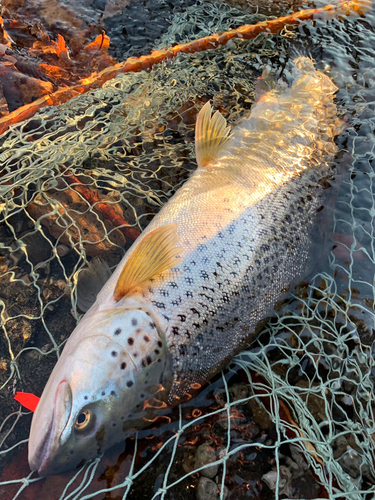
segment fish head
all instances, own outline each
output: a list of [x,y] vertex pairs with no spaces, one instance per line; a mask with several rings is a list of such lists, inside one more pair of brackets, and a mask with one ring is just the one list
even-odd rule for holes
[[163,326],[146,311],[117,309],[110,311],[103,311],[99,314],[88,313],[79,324],[68,341],[50,377],[34,414],[29,438],[29,466],[43,476],[59,473],[73,468],[87,460],[96,457],[113,445],[122,441],[136,430],[145,427],[161,412],[165,412],[167,396],[172,382],[171,357],[166,348],[161,330]]

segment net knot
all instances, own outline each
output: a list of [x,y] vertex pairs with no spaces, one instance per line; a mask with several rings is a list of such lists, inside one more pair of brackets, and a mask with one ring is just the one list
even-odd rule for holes
[[164,497],[167,492],[167,488],[163,487],[159,487],[158,491],[157,493],[161,495],[162,499]]
[[129,486],[129,489],[133,484],[133,480],[131,476],[127,476],[124,481],[123,484],[123,486]]
[[26,487],[30,485],[31,484],[28,478],[26,477],[27,478],[22,478],[22,483],[24,487]]

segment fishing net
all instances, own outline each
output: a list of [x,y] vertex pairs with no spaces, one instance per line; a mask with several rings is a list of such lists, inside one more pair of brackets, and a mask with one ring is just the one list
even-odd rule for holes
[[[280,35],[262,35],[251,41],[236,40],[219,49],[195,54],[180,54],[175,60],[154,67],[153,71],[122,75],[98,89],[58,107],[45,108],[29,120],[14,126],[0,138],[1,177],[0,282],[1,337],[0,342],[0,489],[1,498],[42,498],[67,500],[92,498],[165,499],[266,498],[371,498],[375,491],[374,444],[374,269],[375,175],[372,163],[374,158],[375,76],[372,48],[375,44],[374,19],[370,13],[365,18],[323,19],[284,30]],[[12,400],[16,389],[40,395],[67,337],[81,316],[76,300],[81,274],[90,260],[100,256],[113,270],[135,238],[196,167],[193,142],[196,113],[208,98],[233,125],[252,107],[257,76],[266,68],[281,78],[290,56],[298,45],[315,57],[319,69],[329,72],[339,90],[336,101],[347,126],[337,140],[340,150],[335,161],[341,174],[335,212],[333,242],[326,262],[319,263],[315,276],[296,287],[263,328],[255,342],[197,397],[172,411],[170,423],[144,432],[77,471],[45,480],[30,474],[25,458],[31,415]],[[262,16],[245,14],[236,8],[214,3],[200,3],[175,17],[159,47],[260,20]]]

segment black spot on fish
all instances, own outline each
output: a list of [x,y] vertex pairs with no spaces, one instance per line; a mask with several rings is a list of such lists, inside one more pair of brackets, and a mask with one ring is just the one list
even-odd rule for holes
[[131,337],[129,337],[127,343],[128,341],[128,343],[131,347],[134,343],[134,339]]
[[149,365],[152,363],[152,360],[151,356],[147,356],[146,361],[148,366]]
[[159,339],[158,344],[158,345],[161,349],[162,346],[162,343]]
[[133,385],[133,381],[129,380],[129,382],[128,380],[126,384],[128,388],[129,386],[129,388]]
[[118,353],[116,352],[118,351],[112,351],[111,354],[113,357],[116,357]]
[[173,282],[171,282],[170,281],[169,286],[173,288],[177,288],[178,287],[177,283]]
[[139,321],[135,318],[132,318],[131,321],[132,326],[137,326],[138,322]]
[[112,390],[111,393],[112,396],[115,396],[116,395],[115,391]]
[[121,369],[125,369],[127,365],[125,364],[127,363],[123,362],[121,364]]
[[162,361],[160,357],[157,361],[159,363]]
[[186,316],[184,315],[178,315],[178,317],[179,317],[181,322],[185,322],[186,320]]
[[160,309],[165,309],[165,304],[161,302],[154,301],[152,302],[154,306],[155,304],[155,308],[156,307]]
[[133,357],[137,357],[138,355],[138,354],[136,351],[134,354],[133,352]]
[[143,338],[145,342],[150,342],[150,337],[148,335],[144,335],[144,337]]
[[183,344],[178,347],[179,353],[182,356],[186,355],[187,351],[187,347]]
[[87,400],[88,398],[87,394],[86,396],[85,394],[84,399]]
[[142,399],[145,397],[144,394],[141,394],[140,397]]
[[105,396],[105,392],[103,390],[101,394],[103,396]]
[[149,326],[154,329],[155,327],[155,325],[152,321],[151,323],[150,321]]
[[70,450],[69,453],[69,455],[73,455],[74,454],[74,450]]
[[121,328],[117,328],[114,332],[114,335],[120,335],[122,331]]
[[187,291],[186,293],[186,297],[188,297],[192,298],[193,296],[192,292],[191,291]]
[[154,352],[157,356],[160,352],[158,349],[155,349]]
[[189,284],[193,284],[194,282],[193,278],[189,277],[185,277],[185,281]]
[[141,364],[144,369],[146,367],[146,363],[145,359],[142,359]]
[[116,423],[114,421],[112,424],[112,427],[116,427]]

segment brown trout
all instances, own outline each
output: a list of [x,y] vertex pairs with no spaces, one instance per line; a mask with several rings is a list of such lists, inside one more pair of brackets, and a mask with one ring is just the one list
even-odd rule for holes
[[29,443],[29,465],[43,476],[72,468],[123,440],[135,430],[149,425],[162,409],[185,400],[218,372],[253,338],[256,324],[269,315],[288,287],[304,276],[310,259],[319,212],[325,201],[325,181],[331,174],[330,162],[336,150],[337,118],[334,94],[337,90],[329,77],[317,71],[309,58],[299,57],[294,60],[291,84],[286,88],[271,90],[258,100],[248,117],[231,131],[220,112],[213,114],[209,103],[204,105],[197,118],[195,143],[198,168],[191,177],[166,204],[128,251],[68,340],[45,388],[33,418]]

